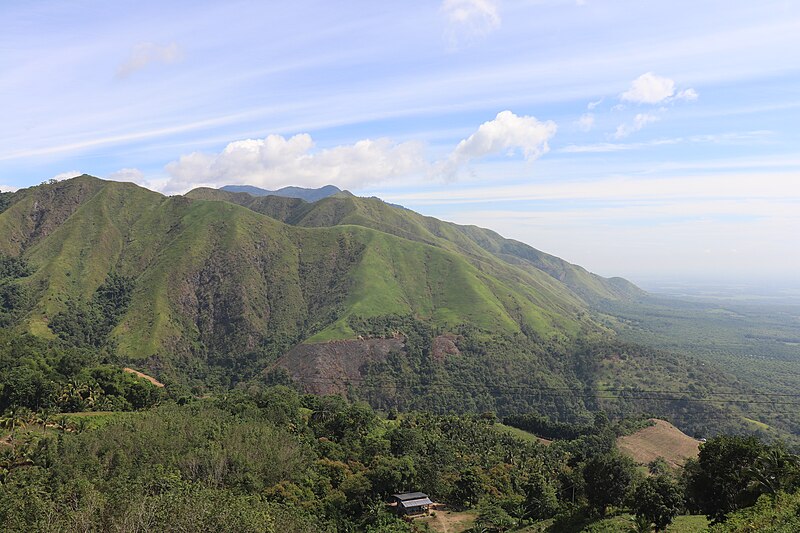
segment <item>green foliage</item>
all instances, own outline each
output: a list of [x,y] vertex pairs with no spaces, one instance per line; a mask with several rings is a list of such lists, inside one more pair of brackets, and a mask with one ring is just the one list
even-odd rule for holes
[[713,525],[710,529],[710,533],[741,533],[757,531],[767,533],[794,533],[800,530],[800,492],[789,494],[780,492],[774,495],[762,495],[753,506],[731,513],[724,523]]
[[[436,500],[476,504],[485,494],[505,503],[491,513],[494,525],[508,524],[512,511],[519,521],[514,505],[526,498],[544,502],[545,514],[558,504],[555,482],[544,481],[562,464],[564,456],[495,432],[487,421],[476,417],[409,415],[396,424],[378,418],[368,406],[348,403],[337,397],[301,397],[289,388],[282,387],[246,394],[240,391],[183,406],[165,405],[153,410],[110,419],[92,429],[47,434],[31,430],[26,434],[33,448],[42,450],[26,464],[31,468],[11,467],[0,485],[0,527],[9,531],[39,529],[41,516],[51,516],[65,530],[82,520],[92,529],[113,530],[147,518],[151,527],[162,527],[169,513],[175,513],[175,522],[191,532],[204,526],[230,530],[262,530],[313,531],[408,531],[408,526],[382,508],[387,495],[404,490],[424,490]],[[208,512],[217,504],[230,524],[226,526]],[[198,512],[190,523],[188,500],[197,497]],[[28,496],[31,489],[38,495],[33,501]]]
[[145,380],[124,372],[118,367],[100,362],[101,355],[90,349],[69,347],[57,341],[44,341],[29,335],[20,335],[8,330],[0,329],[0,413],[8,409],[27,408],[37,412],[46,409],[69,412],[92,410],[125,410],[146,408],[156,404],[163,396],[163,392]]
[[33,272],[32,267],[23,259],[5,256],[0,252],[0,327],[7,327],[17,322],[20,316],[30,305],[31,301],[29,288],[25,285],[20,284],[17,280],[30,276]]
[[516,525],[516,521],[499,505],[490,501],[484,501],[478,508],[478,517],[475,522],[474,530],[490,533],[502,533],[511,529]]
[[523,517],[538,520],[548,519],[554,516],[559,510],[559,502],[558,498],[557,485],[555,480],[548,479],[541,473],[537,474],[532,474],[523,487],[524,495],[524,512]]
[[10,206],[13,194],[14,193],[8,192],[0,192],[0,214],[4,211]]
[[538,436],[548,439],[561,439],[572,440],[585,435],[595,434],[595,430],[594,426],[586,424],[580,425],[554,421],[550,418],[532,413],[521,415],[513,415],[504,417],[503,422],[508,425],[530,432]]
[[676,481],[670,476],[662,474],[657,476],[649,477],[637,485],[633,494],[632,506],[637,518],[645,518],[648,524],[653,523],[657,531],[665,530],[675,517],[682,512],[684,495]]
[[[574,441],[559,441],[547,447],[499,432],[490,417],[408,413],[393,421],[380,418],[369,406],[335,397],[302,396],[291,388],[280,386],[246,392],[239,390],[182,405],[166,404],[148,411],[100,416],[95,424],[88,415],[50,416],[50,432],[21,407],[2,418],[3,426],[15,432],[12,446],[0,454],[0,527],[5,531],[52,529],[124,530],[138,524],[146,529],[172,529],[176,524],[187,531],[215,530],[233,531],[411,531],[409,526],[387,511],[383,503],[391,493],[423,490],[435,500],[456,507],[478,506],[477,529],[500,531],[551,524],[550,531],[612,531],[629,522],[626,514],[598,521],[593,518],[611,505],[624,511],[626,493],[637,490],[630,502],[636,514],[663,527],[682,502],[682,493],[675,481],[662,476],[637,481],[630,462],[613,453],[582,457],[574,451],[585,449],[582,439],[613,435],[613,424],[598,416],[594,435],[584,435]],[[111,368],[97,367],[92,375],[110,391]],[[784,457],[775,464],[788,469],[791,461]]]
[[591,457],[583,467],[583,476],[586,483],[586,495],[590,506],[593,510],[604,516],[609,505],[619,505],[624,502],[634,475],[634,466],[631,460],[618,454],[604,454]]
[[73,301],[67,302],[67,308],[53,317],[49,324],[51,329],[61,338],[76,346],[83,347],[88,346],[98,348],[104,346],[108,341],[108,336],[130,304],[134,283],[132,278],[113,273],[108,276],[103,284],[98,288],[90,302]]
[[714,522],[723,521],[729,513],[753,504],[760,491],[752,486],[752,479],[748,474],[758,460],[767,451],[767,446],[754,437],[728,436],[721,436],[709,440],[701,446],[698,461],[687,464],[688,492],[693,503]]
[[33,269],[24,259],[0,255],[0,281],[10,279],[20,278],[28,276],[33,273]]

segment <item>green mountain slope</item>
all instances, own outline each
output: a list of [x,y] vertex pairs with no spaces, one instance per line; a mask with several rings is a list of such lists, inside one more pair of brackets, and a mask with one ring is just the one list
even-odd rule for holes
[[524,271],[533,279],[524,279],[525,282],[545,283],[543,273],[564,285],[579,298],[589,303],[601,300],[624,300],[641,296],[643,292],[622,278],[605,278],[590,273],[581,267],[535,249],[521,242],[505,238],[490,230],[473,226],[463,226],[424,216],[409,210],[388,204],[377,198],[360,198],[345,193],[310,203],[271,196],[254,197],[247,194],[207,188],[200,188],[187,193],[188,197],[232,202],[293,225],[319,227],[353,224],[371,228],[398,236],[465,254],[477,267],[492,272],[502,272],[506,275],[512,275],[509,265]]
[[[34,334],[51,335],[48,322],[75,301],[88,301],[111,272],[135,279],[132,301],[111,334],[122,357],[141,358],[170,353],[246,353],[270,343],[283,347],[300,342],[355,337],[347,320],[395,314],[417,316],[445,329],[466,323],[485,330],[511,333],[527,329],[545,338],[568,337],[597,326],[583,316],[580,300],[546,275],[539,279],[509,265],[462,256],[457,246],[404,238],[356,224],[316,227],[293,226],[232,203],[163,196],[131,184],[107,182],[86,176],[20,191],[12,206],[0,215],[0,226],[8,231],[2,250],[5,255],[25,257],[36,269],[26,281],[36,296],[24,323]],[[266,197],[257,199],[258,205],[287,206],[296,216],[307,204],[281,198],[282,205]],[[340,204],[332,204],[324,210],[306,213],[315,216],[335,211]]]

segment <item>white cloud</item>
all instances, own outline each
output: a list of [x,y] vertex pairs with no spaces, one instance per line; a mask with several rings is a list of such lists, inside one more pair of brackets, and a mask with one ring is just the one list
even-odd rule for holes
[[12,186],[8,185],[0,184],[0,192],[14,192],[19,188]]
[[584,113],[577,122],[578,127],[581,131],[586,132],[590,131],[594,128],[595,120],[594,114],[590,113]]
[[61,181],[77,177],[83,175],[84,173],[76,170],[72,170],[57,174],[51,178],[52,180]]
[[149,178],[140,170],[136,168],[124,168],[106,175],[106,179],[114,181],[131,182],[138,184],[151,190],[161,191],[166,187],[169,181],[169,178]]
[[262,139],[249,139],[231,142],[219,153],[194,152],[166,165],[168,181],[148,180],[136,169],[124,169],[110,176],[149,185],[166,192],[182,192],[197,186],[217,186],[227,184],[249,184],[269,188],[293,185],[316,187],[328,184],[357,189],[399,178],[432,177],[454,178],[460,168],[472,161],[489,155],[522,153],[526,160],[534,160],[549,150],[548,142],[555,134],[557,127],[553,121],[542,122],[531,116],[519,116],[510,111],[501,111],[495,118],[480,125],[476,131],[459,143],[447,157],[434,163],[425,157],[425,145],[420,141],[395,142],[387,138],[361,140],[351,145],[342,145],[316,151],[312,137],[305,132],[288,138],[274,134]]
[[549,150],[548,142],[555,134],[558,126],[552,121],[541,122],[532,116],[519,116],[507,110],[497,114],[496,118],[481,125],[476,132],[460,142],[450,155],[449,163],[457,167],[475,159],[490,155],[504,152],[513,153],[517,150],[521,150],[527,160],[534,160]]
[[386,138],[361,140],[351,145],[343,145],[313,152],[314,142],[309,134],[299,134],[288,138],[278,135],[270,135],[263,139],[248,139],[229,143],[223,151],[217,154],[195,152],[167,165],[166,169],[171,177],[164,189],[170,192],[183,191],[199,185],[217,186],[234,183],[243,183],[270,188],[292,185],[299,185],[316,187],[331,183],[346,188],[358,188],[392,179],[426,172],[429,166],[424,156],[424,145],[415,141],[396,143]]
[[694,89],[690,88],[681,91],[676,94],[675,99],[678,100],[694,101],[698,99],[698,93]]
[[635,132],[640,130],[648,124],[660,120],[659,116],[647,113],[639,113],[634,118],[633,122],[620,124],[614,134],[614,138],[618,139],[623,138]]
[[153,63],[171,64],[180,61],[183,57],[183,50],[175,43],[161,45],[150,42],[144,42],[134,46],[128,59],[117,68],[117,78],[123,79]]
[[653,104],[662,102],[673,96],[675,92],[675,82],[671,79],[664,77],[658,76],[651,72],[647,72],[633,81],[630,89],[624,92],[620,96],[620,100],[638,103],[642,103]]
[[134,182],[139,183],[143,182],[145,179],[144,173],[140,170],[135,168],[124,168],[106,175],[106,178],[113,181]]
[[599,99],[600,100],[589,102],[587,105],[587,109],[591,111],[592,110],[593,110],[602,103],[604,99],[603,98]]
[[456,47],[462,42],[486,35],[499,28],[501,21],[496,0],[444,0],[440,8],[446,20],[445,35],[451,47]]
[[673,79],[665,77],[659,76],[651,72],[647,72],[633,81],[631,87],[620,95],[620,100],[640,104],[651,104],[666,103],[677,100],[694,101],[698,99],[698,94],[694,89],[690,88],[676,92],[676,85]]

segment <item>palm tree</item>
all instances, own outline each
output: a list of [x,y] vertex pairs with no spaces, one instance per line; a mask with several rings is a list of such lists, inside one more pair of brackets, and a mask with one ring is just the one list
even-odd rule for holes
[[26,421],[17,408],[8,412],[2,417],[0,417],[0,428],[10,431],[10,437],[9,441],[12,443],[15,437],[17,428],[22,428],[26,426]]
[[34,423],[42,425],[42,431],[45,435],[47,431],[47,426],[50,421],[52,417],[52,412],[49,408],[45,408],[36,413],[35,414]]
[[752,479],[751,486],[760,492],[774,496],[778,492],[789,488],[800,475],[800,457],[785,450],[781,445],[769,447],[746,471]]
[[56,421],[56,425],[58,428],[62,433],[67,431],[69,427],[69,422],[67,417],[62,415]]

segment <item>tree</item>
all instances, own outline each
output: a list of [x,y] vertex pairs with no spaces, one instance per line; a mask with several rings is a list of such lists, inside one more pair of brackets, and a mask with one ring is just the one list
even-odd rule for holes
[[479,515],[475,523],[479,531],[492,532],[501,533],[507,531],[515,526],[515,520],[499,505],[484,501],[479,507]]
[[486,491],[486,477],[478,466],[464,467],[459,474],[458,478],[454,484],[454,498],[463,505],[468,507],[477,503]]
[[26,425],[26,417],[18,410],[11,410],[1,417],[0,418],[0,428],[10,431],[10,440],[13,441],[16,434],[17,428],[24,428]]
[[687,465],[686,474],[688,478],[687,489],[690,497],[700,510],[715,523],[722,522],[730,512],[753,504],[759,493],[750,490],[752,478],[749,474],[765,450],[765,445],[755,437],[729,436],[720,436],[708,440],[700,449],[698,460]]
[[618,505],[623,502],[629,486],[633,478],[634,466],[631,460],[618,454],[604,454],[592,458],[584,465],[583,476],[586,482],[586,494],[590,507],[601,515],[605,515],[606,509],[609,505]]
[[409,456],[399,457],[395,457],[380,455],[375,458],[370,465],[368,476],[372,485],[373,493],[378,496],[383,497],[396,492],[413,489],[416,476],[416,469],[413,461]]
[[787,451],[782,444],[771,446],[764,450],[747,472],[751,479],[750,488],[756,492],[768,494],[773,497],[780,491],[790,491],[800,483],[800,462],[798,456]]
[[677,483],[669,476],[664,474],[648,478],[639,484],[635,491],[632,506],[636,516],[644,518],[655,525],[657,531],[664,530],[681,511],[683,507],[683,495]]
[[549,518],[555,515],[559,508],[559,504],[555,487],[540,472],[531,476],[523,487],[525,498],[524,502],[526,518],[532,518],[539,520]]

